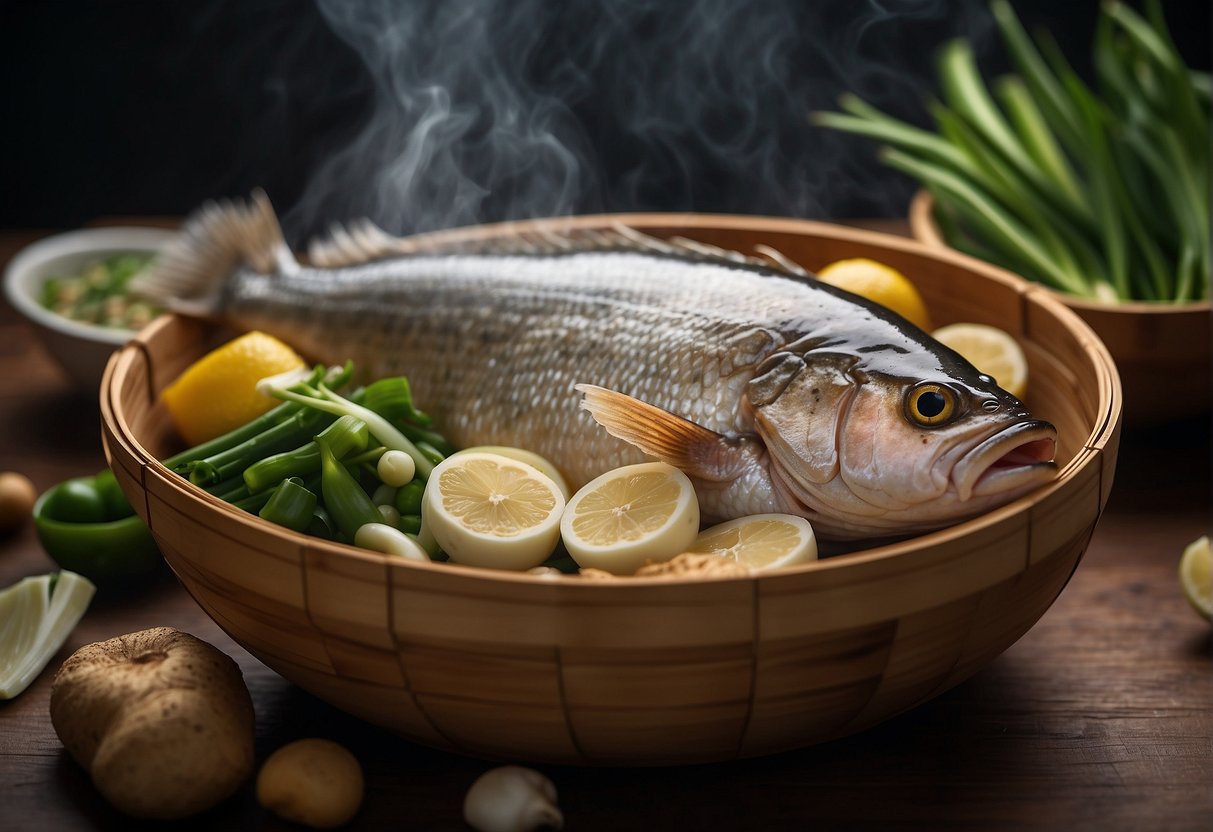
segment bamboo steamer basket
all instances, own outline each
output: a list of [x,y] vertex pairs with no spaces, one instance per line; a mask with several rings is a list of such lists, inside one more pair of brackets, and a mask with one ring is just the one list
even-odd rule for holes
[[[1125,423],[1131,427],[1198,417],[1209,413],[1213,405],[1213,301],[1165,304],[1143,302],[1103,303],[1055,292],[1055,296],[1087,323],[1106,345],[1118,369],[1123,389]],[[933,199],[927,191],[919,191],[911,202],[909,220],[914,237],[928,246],[950,249],[935,221]]]
[[867,255],[910,274],[940,324],[961,320],[995,323],[1018,336],[1030,361],[1032,408],[1059,428],[1059,476],[1035,493],[978,518],[938,532],[765,575],[740,578],[589,581],[574,577],[543,578],[444,564],[413,563],[289,532],[222,503],[156,463],[179,447],[158,393],[214,341],[214,331],[172,315],[152,324],[110,359],[101,389],[104,446],[121,486],[151,529],[167,562],[198,603],[234,639],[277,673],[337,707],[420,744],[479,757],[579,765],[659,765],[720,761],[788,750],[858,732],[922,703],[970,677],[1021,637],[1060,594],[1087,546],[1111,488],[1120,431],[1121,393],[1113,363],[1098,337],[1050,293],[970,258],[893,236],[798,220],[696,215],[640,214],[529,222],[442,232],[443,237],[475,239],[539,228],[602,227],[616,221],[658,236],[679,235],[740,251],[764,242],[811,269],[840,258]]

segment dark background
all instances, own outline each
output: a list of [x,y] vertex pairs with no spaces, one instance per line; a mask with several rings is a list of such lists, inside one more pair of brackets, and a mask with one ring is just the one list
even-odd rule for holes
[[[1008,65],[979,0],[884,0],[880,3],[774,0],[613,0],[557,2],[352,0],[318,5],[310,0],[0,0],[0,136],[0,227],[72,227],[102,215],[180,215],[208,198],[243,195],[259,185],[269,192],[293,237],[365,213],[395,232],[523,216],[627,210],[691,210],[832,218],[903,215],[913,184],[879,165],[872,143],[811,126],[806,117],[851,89],[895,115],[921,122],[933,81],[933,51],[948,37],[965,34],[978,46],[982,68],[996,73]],[[1096,2],[1022,0],[1014,5],[1027,27],[1049,30],[1085,75]],[[1209,68],[1210,3],[1164,2],[1176,40],[1190,65]]]

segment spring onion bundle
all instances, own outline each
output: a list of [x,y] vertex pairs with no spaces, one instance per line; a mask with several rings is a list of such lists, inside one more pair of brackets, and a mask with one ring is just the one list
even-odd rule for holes
[[849,93],[840,100],[841,113],[814,113],[815,124],[880,139],[882,161],[916,178],[934,199],[936,219],[947,242],[956,248],[1072,295],[1106,300],[1185,301],[1209,298],[1210,246],[1210,75],[1191,71],[1182,61],[1168,32],[1158,0],[1147,0],[1145,16],[1114,0],[1101,6],[1092,50],[1094,89],[1081,79],[1050,37],[1029,38],[1007,0],[994,0],[992,14],[1018,72],[986,84],[977,68],[971,44],[962,38],[947,43],[939,53],[940,99],[929,105],[935,130],[923,129],[891,117]]
[[[425,482],[436,463],[455,451],[445,437],[433,429],[430,417],[415,408],[407,379],[402,376],[383,378],[343,395],[337,392],[354,376],[352,362],[337,368],[316,367],[307,372],[263,379],[257,388],[284,402],[237,429],[165,460],[164,465],[225,502],[296,531],[412,557],[426,558],[426,552],[405,536],[419,535],[421,498]],[[360,528],[376,525],[364,535],[366,542],[358,544]]]

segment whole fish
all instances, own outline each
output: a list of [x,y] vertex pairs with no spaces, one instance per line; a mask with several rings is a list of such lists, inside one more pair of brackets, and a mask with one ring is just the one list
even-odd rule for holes
[[305,266],[288,250],[270,203],[260,192],[247,204],[211,204],[193,216],[181,237],[131,288],[170,309],[276,335],[313,360],[334,364],[350,359],[369,378],[406,375],[418,404],[456,446],[502,444],[531,449],[552,461],[575,489],[610,468],[657,457],[685,471],[695,485],[704,518],[717,521],[767,511],[806,516],[820,536],[839,540],[909,535],[949,525],[1017,498],[1055,475],[1056,430],[973,366],[894,313],[783,266],[646,237],[628,230],[525,235],[475,244],[427,243],[389,236],[368,224],[340,230],[311,247]]

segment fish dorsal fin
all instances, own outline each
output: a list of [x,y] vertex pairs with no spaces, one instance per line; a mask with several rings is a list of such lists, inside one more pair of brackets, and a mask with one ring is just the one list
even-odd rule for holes
[[437,232],[410,237],[392,236],[365,219],[348,225],[334,224],[326,235],[311,241],[308,251],[308,261],[318,267],[335,268],[362,264],[391,257],[410,256],[491,255],[532,255],[555,254],[589,249],[585,242],[600,242],[588,237],[584,241],[564,234],[520,226],[516,231],[508,224],[501,228],[499,234],[483,239],[461,239],[445,232]]
[[697,479],[718,482],[734,478],[746,461],[743,451],[736,441],[670,412],[622,393],[590,384],[577,384],[574,389],[583,394],[581,405],[608,433],[677,468]]
[[754,249],[764,256],[752,256],[682,237],[665,240],[619,223],[603,228],[547,228],[521,223],[506,223],[496,228],[496,233],[489,237],[470,239],[444,231],[408,237],[391,236],[366,219],[347,225],[335,224],[328,234],[313,241],[308,248],[308,262],[319,267],[332,268],[356,265],[391,257],[407,256],[496,255],[528,255],[537,256],[599,251],[634,251],[760,266],[800,275],[808,272],[766,245]]
[[216,310],[225,282],[238,265],[245,264],[264,274],[294,271],[298,266],[285,242],[277,217],[264,191],[256,190],[247,204],[227,201],[206,203],[187,219],[179,236],[157,255],[149,267],[132,279],[129,290],[174,311],[207,316]]
[[808,278],[811,274],[807,270],[778,250],[765,244],[759,244],[754,247],[758,255],[776,266],[789,273]]
[[777,250],[764,244],[759,244],[754,247],[757,256],[679,236],[664,240],[648,235],[626,226],[616,225],[615,230],[643,249],[682,256],[689,256],[712,261],[721,261],[762,267],[800,276],[809,276],[807,271]]
[[754,245],[756,256],[682,237],[675,237],[668,241],[668,245],[674,247],[681,253],[698,255],[706,259],[722,260],[773,269],[808,278],[809,272],[776,249],[765,244]]
[[365,219],[348,225],[334,224],[327,235],[313,240],[308,246],[308,260],[310,264],[324,268],[336,268],[364,263],[412,252],[405,238],[392,237],[369,220]]

